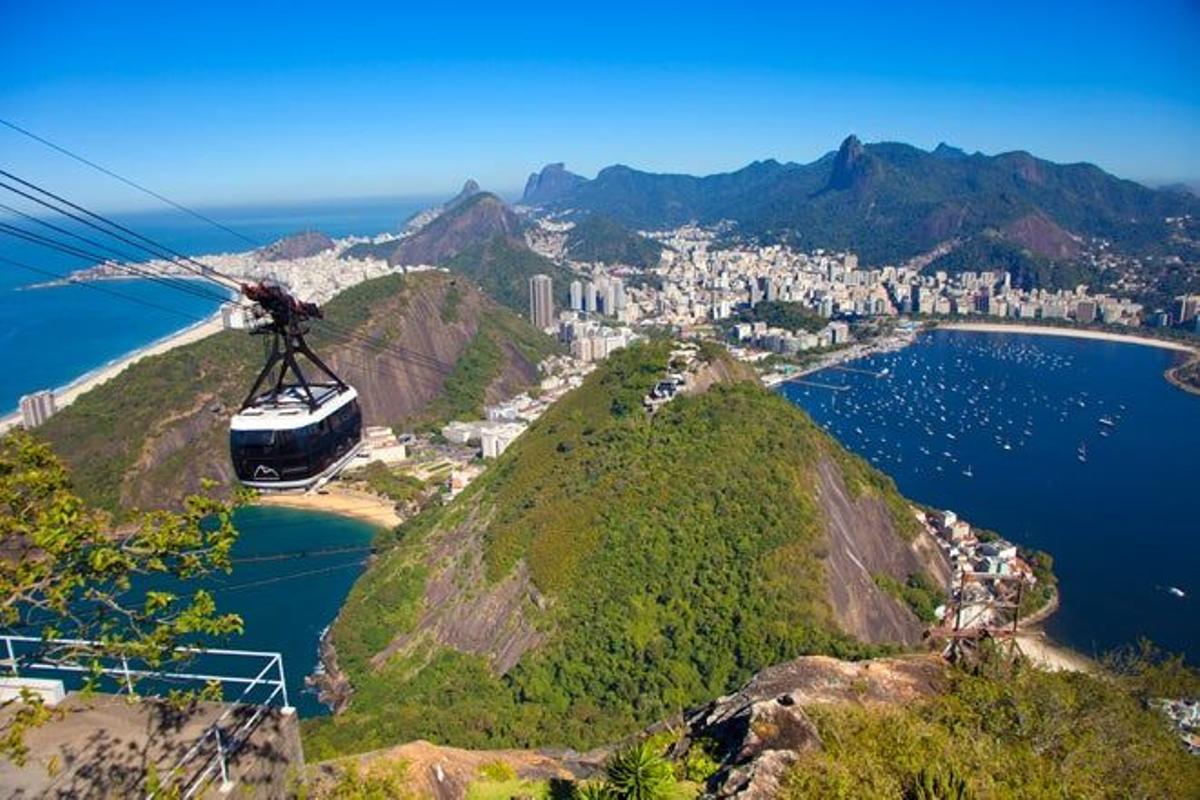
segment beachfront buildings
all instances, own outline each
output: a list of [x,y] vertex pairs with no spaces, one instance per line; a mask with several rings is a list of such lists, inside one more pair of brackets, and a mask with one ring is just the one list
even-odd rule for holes
[[56,403],[54,391],[49,390],[42,390],[20,398],[19,405],[22,423],[26,429],[32,429],[38,427],[56,413]]

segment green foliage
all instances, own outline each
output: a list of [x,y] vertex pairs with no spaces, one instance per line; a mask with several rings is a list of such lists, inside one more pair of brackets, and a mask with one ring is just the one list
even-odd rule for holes
[[505,363],[505,348],[513,348],[534,364],[558,351],[558,345],[553,339],[534,329],[507,310],[495,309],[482,314],[476,334],[466,348],[459,356],[450,375],[445,380],[440,397],[420,416],[419,423],[436,428],[453,419],[476,419],[482,417],[489,387],[501,376]]
[[906,604],[921,621],[928,623],[936,622],[935,609],[946,601],[945,592],[940,589],[924,574],[912,574],[902,583],[888,575],[878,574],[873,576],[873,580],[878,586]]
[[453,283],[447,290],[444,296],[440,310],[440,317],[442,321],[447,324],[457,322],[459,318],[459,308],[462,298],[462,293],[456,283]]
[[966,783],[965,797],[1023,798],[1196,797],[1200,791],[1200,762],[1188,755],[1160,716],[1114,680],[1078,673],[1041,671],[1025,665],[988,664],[978,672],[955,671],[947,692],[917,704],[868,708],[855,705],[809,707],[806,711],[816,724],[823,743],[822,750],[802,754],[788,779],[785,798],[900,798],[920,796],[918,787],[926,780],[942,793],[931,796],[956,798],[960,780]]
[[409,504],[418,502],[427,490],[426,484],[412,475],[399,474],[380,461],[372,461],[355,475],[364,479],[372,491],[389,499],[398,504]]
[[[400,528],[401,548],[385,554],[357,583],[333,631],[333,641],[356,693],[348,710],[334,721],[310,724],[306,746],[323,753],[350,752],[420,737],[466,746],[594,745],[620,738],[646,724],[731,690],[767,665],[811,652],[857,657],[878,653],[838,631],[828,604],[822,555],[826,545],[822,516],[814,490],[816,464],[835,453],[838,446],[788,401],[749,382],[716,385],[702,395],[679,397],[650,418],[640,408],[641,397],[665,369],[671,344],[664,341],[635,346],[616,353],[581,386],[550,409],[485,473],[448,507],[431,508]],[[482,659],[408,643],[403,654],[370,661],[392,638],[410,633],[420,611],[420,563],[466,526],[482,529],[484,580],[498,582],[523,563],[545,604],[527,607],[526,616],[548,638],[501,678],[493,675]]]
[[669,763],[646,742],[641,742],[619,750],[609,757],[604,766],[608,796],[617,800],[665,800],[669,795],[675,783],[673,772]]
[[828,321],[818,313],[800,303],[777,301],[761,301],[752,308],[746,308],[739,310],[736,316],[725,322],[727,327],[740,322],[765,322],[772,327],[776,327],[795,332],[804,331],[815,333],[824,327]]
[[337,769],[336,777],[331,785],[320,788],[319,796],[336,800],[401,800],[415,796],[407,787],[408,765],[402,761],[390,761],[386,759],[377,759],[363,767],[352,761]]
[[965,779],[951,768],[942,768],[931,767],[920,769],[911,785],[905,791],[903,800],[972,800],[975,795],[971,792]]
[[[154,670],[176,659],[175,646],[200,643],[204,637],[241,633],[242,621],[237,615],[218,613],[211,593],[202,590],[190,595],[161,590],[134,590],[134,580],[154,577],[184,580],[231,569],[230,551],[237,535],[232,523],[232,507],[201,495],[185,499],[183,513],[154,512],[140,516],[118,536],[111,531],[107,516],[88,507],[71,489],[64,467],[47,446],[19,429],[0,437],[0,551],[9,555],[0,559],[0,627],[21,630],[47,638],[103,641],[102,651],[88,645],[56,648],[41,659],[100,665],[99,659],[127,658]],[[31,704],[0,722],[0,757],[24,759],[24,731],[49,721],[52,715],[38,704]]]
[[1019,609],[1019,613],[1024,616],[1040,611],[1057,597],[1057,578],[1053,571],[1053,557],[1044,551],[1027,551],[1023,550],[1019,553],[1032,569],[1036,582],[1032,588],[1028,587],[1024,588]]
[[497,759],[483,764],[479,769],[479,776],[486,780],[500,782],[511,781],[517,778],[516,770],[508,763],[502,760]]
[[637,234],[610,218],[592,213],[578,222],[567,234],[566,248],[570,258],[576,261],[628,265],[646,268],[658,265],[663,247],[659,243]]
[[557,302],[562,305],[574,273],[525,247],[522,242],[515,241],[503,235],[496,235],[490,240],[467,247],[446,263],[452,271],[468,276],[496,301],[521,314],[529,314],[529,279],[535,274],[546,274],[552,278]]

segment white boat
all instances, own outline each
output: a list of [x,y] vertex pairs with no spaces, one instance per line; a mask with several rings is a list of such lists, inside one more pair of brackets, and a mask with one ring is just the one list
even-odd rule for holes
[[1115,423],[1110,417],[1104,416],[1106,417],[1100,417],[1098,421],[1100,424],[1111,427],[1115,425]]
[[1167,591],[1172,594],[1178,597],[1182,598],[1186,597],[1186,593],[1182,590],[1173,586],[1169,586],[1171,587],[1167,587]]

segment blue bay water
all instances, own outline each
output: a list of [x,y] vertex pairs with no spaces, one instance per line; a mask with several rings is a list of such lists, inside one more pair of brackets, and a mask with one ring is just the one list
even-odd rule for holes
[[366,551],[297,555],[297,552],[369,546],[376,529],[366,523],[338,515],[274,507],[250,507],[238,510],[234,519],[240,535],[233,552],[235,560],[275,554],[292,554],[282,559],[235,563],[231,574],[211,576],[187,586],[192,591],[202,587],[212,591],[220,611],[241,614],[245,627],[244,633],[220,643],[227,648],[276,652],[283,655],[290,700],[303,717],[326,712],[313,691],[305,688],[305,680],[317,667],[320,633],[333,621],[353,583],[365,568]]
[[[883,378],[833,368],[810,376],[813,381],[851,387],[839,392],[791,383],[779,390],[850,448],[895,478],[902,493],[916,501],[957,511],[972,523],[1053,555],[1061,586],[1062,607],[1046,624],[1051,636],[1091,656],[1147,637],[1166,649],[1200,661],[1200,520],[1196,513],[1198,455],[1200,451],[1200,398],[1171,387],[1161,374],[1178,356],[1168,351],[1136,345],[1031,335],[935,331],[905,350],[856,360],[852,367],[889,373]],[[1172,585],[1187,592],[1183,599],[1167,591]]]
[[[104,292],[81,285],[28,290],[24,288],[51,278],[0,261],[0,362],[6,365],[6,378],[0,385],[0,415],[14,409],[21,394],[61,386],[128,353],[175,332],[214,312],[221,299],[200,297],[150,281],[136,280],[103,283]],[[266,243],[300,230],[319,230],[335,237],[396,231],[407,217],[434,201],[422,199],[391,198],[276,207],[205,209],[204,213],[257,242]],[[251,245],[185,214],[173,211],[112,215],[118,222],[182,253],[194,256],[251,249]],[[0,235],[0,256],[60,275],[89,266],[93,263]],[[105,292],[133,296],[138,303]],[[32,222],[20,226],[33,229]]]

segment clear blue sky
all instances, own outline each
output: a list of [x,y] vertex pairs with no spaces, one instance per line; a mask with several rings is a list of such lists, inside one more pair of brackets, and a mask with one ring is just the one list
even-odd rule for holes
[[[558,159],[584,175],[615,162],[653,170],[703,173],[733,169],[757,158],[812,161],[853,131],[865,140],[900,140],[928,148],[940,141],[990,153],[1021,148],[1058,161],[1091,161],[1122,176],[1151,181],[1200,178],[1200,6],[1197,2],[981,3],[679,3],[648,10],[638,4],[410,2],[169,3],[0,0],[0,114],[188,203],[215,205],[312,198],[451,193],[468,176],[497,191],[517,191],[531,170]],[[146,201],[0,129],[0,162],[103,207],[130,207]]]

